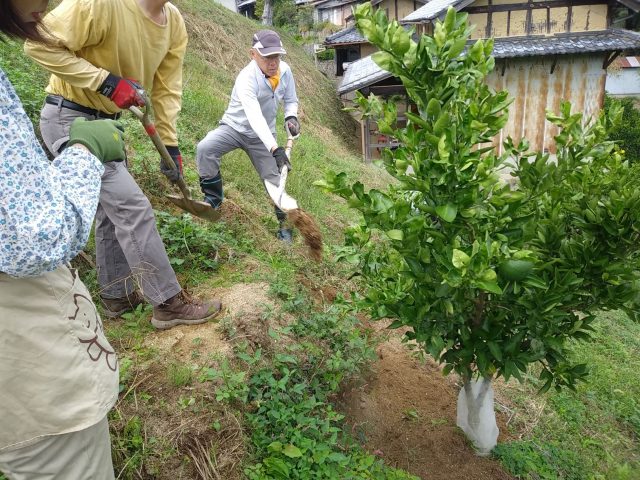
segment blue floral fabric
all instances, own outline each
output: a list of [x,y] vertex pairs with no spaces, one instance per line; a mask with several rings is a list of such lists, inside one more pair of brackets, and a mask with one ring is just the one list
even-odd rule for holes
[[35,276],[54,269],[76,256],[87,242],[97,206],[103,167],[100,161],[85,149],[75,146],[68,148],[51,163],[47,157],[36,137],[31,123],[5,73],[0,68],[0,271],[15,277]]

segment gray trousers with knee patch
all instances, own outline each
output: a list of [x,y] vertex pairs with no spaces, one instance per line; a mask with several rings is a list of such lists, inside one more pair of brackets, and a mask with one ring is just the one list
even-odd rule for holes
[[[143,294],[152,305],[156,306],[180,292],[181,288],[169,260],[161,238],[158,232],[151,204],[128,171],[126,162],[109,162],[105,166],[96,218],[95,236],[98,279],[101,295],[105,298],[121,298],[132,292],[138,283]],[[90,120],[95,120],[93,116],[46,103],[41,112],[40,127],[44,142],[51,153],[56,156],[68,139],[70,125],[76,117],[84,117]]]

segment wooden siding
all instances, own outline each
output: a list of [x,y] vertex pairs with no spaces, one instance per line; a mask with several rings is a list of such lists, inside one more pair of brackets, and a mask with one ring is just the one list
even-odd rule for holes
[[[576,5],[568,5],[566,1],[542,0],[536,0],[525,4],[520,0],[492,0],[490,5],[488,0],[480,0],[464,10],[469,13],[469,23],[476,25],[471,38],[501,37],[535,35],[550,35],[567,32],[599,31],[608,28],[608,5],[599,3]],[[593,0],[587,0],[587,4]]]
[[395,19],[400,20],[416,10],[416,7],[413,0],[383,0],[380,4],[376,5],[376,8],[379,8],[388,13],[388,19]]
[[378,48],[371,44],[367,43],[368,44],[362,44],[360,48],[361,55],[360,59],[370,55],[375,52],[378,51]]
[[[487,83],[496,90],[508,90],[510,95],[514,100],[510,107],[509,121],[501,133],[494,141],[494,145],[501,151],[501,141],[509,135],[517,142],[524,136],[529,140],[532,150],[546,150],[553,154],[556,150],[553,138],[557,133],[556,127],[546,120],[545,113],[548,109],[558,114],[561,101],[566,100],[570,101],[574,112],[583,112],[585,119],[597,115],[603,104],[606,73],[602,68],[603,55],[581,55],[571,57],[545,58],[539,57],[518,59],[498,60],[496,69],[487,79]],[[503,62],[506,62],[502,75]],[[553,73],[549,72],[553,66]]]

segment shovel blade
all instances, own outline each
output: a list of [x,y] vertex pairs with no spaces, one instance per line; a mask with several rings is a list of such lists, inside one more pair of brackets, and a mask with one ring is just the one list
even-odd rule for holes
[[297,201],[285,192],[286,181],[288,172],[288,168],[283,168],[280,177],[279,185],[277,186],[266,180],[264,180],[264,184],[267,191],[273,202],[277,207],[286,212],[292,210],[299,208],[298,207]]
[[219,220],[221,216],[221,212],[215,209],[209,204],[205,202],[188,199],[182,196],[174,195],[165,195],[171,202],[180,208],[194,215],[209,221],[215,222]]

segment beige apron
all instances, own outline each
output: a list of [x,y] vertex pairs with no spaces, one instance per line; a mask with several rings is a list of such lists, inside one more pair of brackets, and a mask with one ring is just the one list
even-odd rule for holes
[[85,429],[100,422],[115,403],[118,393],[118,366],[116,354],[104,335],[102,323],[88,291],[75,272],[63,265],[56,270],[36,277],[14,278],[0,272],[0,450],[26,446],[44,436],[74,432]]

